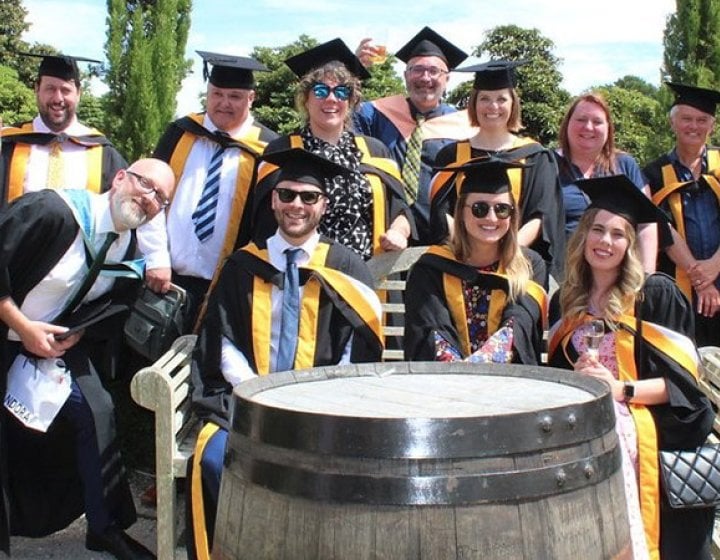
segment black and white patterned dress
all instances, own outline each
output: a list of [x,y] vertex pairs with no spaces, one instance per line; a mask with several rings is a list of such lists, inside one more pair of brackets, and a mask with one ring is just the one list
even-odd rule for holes
[[322,234],[335,240],[356,252],[365,260],[372,258],[373,246],[372,234],[373,228],[373,202],[369,180],[360,171],[361,152],[356,146],[353,134],[348,131],[343,132],[338,143],[335,145],[313,136],[307,125],[300,133],[305,149],[354,171],[348,179],[339,175],[325,183],[329,200],[328,209],[320,224],[319,229]]

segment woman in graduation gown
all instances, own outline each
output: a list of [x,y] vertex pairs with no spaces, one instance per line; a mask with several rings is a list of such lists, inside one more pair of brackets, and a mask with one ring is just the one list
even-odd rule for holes
[[506,170],[518,167],[492,158],[482,158],[448,169],[457,175],[455,182],[459,189],[454,215],[454,233],[451,245],[431,246],[411,269],[406,288],[406,321],[404,347],[406,360],[517,362],[527,364],[539,364],[545,311],[545,293],[539,283],[546,273],[541,257],[529,249],[521,248],[518,243],[518,216]]
[[[266,146],[265,154],[292,148],[303,148],[354,171],[349,178],[338,176],[328,182],[329,209],[319,226],[322,234],[347,246],[366,260],[381,251],[401,250],[407,246],[408,238],[414,235],[410,210],[405,202],[402,182],[398,168],[385,145],[375,138],[353,134],[348,128],[352,111],[360,98],[361,80],[370,76],[358,59],[340,39],[334,39],[284,61],[300,79],[296,99],[297,108],[308,120],[297,133],[280,137]],[[277,179],[277,168],[266,163],[259,166],[256,185],[253,191],[251,230],[253,240],[265,240],[277,227],[270,206],[270,193]]]
[[[600,378],[609,384],[615,404],[618,431],[622,451],[626,496],[635,558],[709,559],[714,509],[670,509],[662,493],[658,468],[658,450],[693,449],[704,442],[712,427],[714,416],[710,403],[697,386],[699,359],[693,341],[693,316],[690,304],[671,278],[662,274],[645,275],[640,261],[636,228],[641,223],[666,222],[666,218],[625,175],[577,181],[592,201],[569,241],[565,280],[551,302],[550,320],[559,319],[550,332],[549,364]],[[587,352],[586,335],[592,318],[603,320],[605,332],[597,354]]]
[[[469,139],[448,145],[438,153],[435,163],[436,169],[477,157],[490,155],[511,162],[521,162],[528,165],[509,172],[513,195],[518,205],[520,227],[518,237],[520,245],[531,248],[541,255],[546,263],[547,273],[560,280],[563,268],[564,248],[562,195],[553,153],[531,138],[517,136],[522,127],[520,101],[516,88],[517,80],[515,70],[522,62],[497,60],[456,70],[476,73],[468,106],[468,113],[471,125],[480,127],[479,133]],[[431,217],[432,243],[442,243],[452,229],[448,219],[454,209],[456,189],[453,184],[453,174],[446,172],[434,175],[431,185]]]

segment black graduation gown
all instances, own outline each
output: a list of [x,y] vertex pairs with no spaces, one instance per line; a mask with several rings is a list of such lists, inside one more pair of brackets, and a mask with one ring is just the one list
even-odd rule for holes
[[[538,217],[541,221],[541,230],[538,237],[530,247],[546,261],[547,273],[551,274],[558,280],[562,278],[565,247],[563,199],[556,163],[551,151],[536,142],[529,141],[519,147],[498,152],[492,152],[470,148],[470,157],[474,158],[490,155],[508,161],[523,161],[528,167],[521,170],[520,200],[516,201],[520,209],[520,225]],[[443,176],[438,173],[433,179],[431,186],[431,243],[443,243],[449,234],[446,215],[452,216],[457,198],[454,175],[446,174],[449,180],[442,180]],[[468,145],[468,140],[448,145],[439,152],[435,162],[435,168],[442,168],[454,163],[459,163],[458,146],[462,144]]]
[[233,251],[245,245],[250,239],[250,225],[246,216],[250,216],[249,207],[252,199],[250,191],[255,180],[256,159],[263,151],[266,145],[278,137],[276,133],[256,120],[242,138],[236,139],[227,137],[222,139],[201,125],[205,113],[195,113],[183,117],[171,123],[160,138],[152,156],[171,164],[177,181],[183,176],[187,154],[178,158],[181,141],[186,134],[195,139],[205,137],[215,143],[222,141],[226,146],[239,148],[242,153],[251,156],[241,164],[248,168],[238,169],[238,178],[235,199],[232,210],[234,219],[235,212],[238,218],[236,225],[232,219],[230,226],[237,229],[234,239],[227,238],[219,264]]
[[[404,345],[405,360],[410,361],[433,361],[435,357],[435,347],[434,332],[437,332],[462,353],[463,340],[448,303],[450,299],[445,290],[443,275],[448,274],[485,289],[499,290],[507,294],[508,290],[507,280],[500,275],[480,273],[476,268],[459,262],[446,249],[443,255],[432,253],[432,247],[430,252],[422,256],[410,270],[405,293],[406,301],[414,303],[406,306]],[[500,328],[508,319],[513,318],[513,362],[528,364],[540,364],[542,343],[545,305],[527,293],[518,298],[514,303],[507,301],[501,311]],[[533,277],[539,279],[545,276],[544,264],[540,256],[525,248],[523,253],[530,259],[533,269]],[[535,292],[546,297],[537,280],[535,280]],[[494,311],[491,307],[490,314]]]
[[[76,470],[72,430],[59,417],[45,434],[23,428],[3,407],[0,411],[0,477],[2,484],[3,502],[0,506],[0,549],[7,551],[9,547],[9,535],[44,536],[65,527],[84,512],[81,484]],[[0,213],[0,298],[11,297],[19,307],[29,292],[55,265],[75,239],[79,228],[69,208],[55,192],[46,190],[23,195]],[[112,402],[87,358],[85,343],[81,340],[64,358],[91,407],[95,421],[99,448],[107,473],[106,494],[109,506],[120,526],[127,527],[135,521],[135,511],[128,483],[120,460],[115,438]],[[19,345],[7,341],[7,325],[0,324],[0,394],[5,395],[6,373]]]
[[[222,269],[217,286],[211,294],[207,314],[200,333],[192,364],[192,396],[194,408],[200,417],[229,430],[228,417],[231,401],[232,387],[223,377],[220,366],[221,337],[225,335],[246,357],[251,367],[261,374],[265,373],[260,366],[262,358],[256,354],[253,342],[259,335],[259,328],[253,325],[253,312],[254,286],[256,277],[268,284],[282,286],[284,274],[245,247],[229,257]],[[372,362],[381,360],[382,344],[377,335],[371,331],[361,316],[341,298],[331,285],[321,280],[317,321],[314,334],[315,344],[313,363],[301,367],[315,367],[337,364],[342,356],[350,336],[354,333],[351,362]],[[372,279],[367,267],[357,255],[342,245],[326,238],[322,238],[317,250],[327,250],[324,266],[339,271],[371,287]],[[310,276],[308,270],[300,266],[300,284],[305,285]],[[265,243],[258,243],[256,248],[265,249]],[[302,298],[307,297],[307,289]]]
[[[384,202],[383,212],[379,213],[381,219],[378,224],[370,215],[371,230],[374,239],[386,231],[397,216],[404,213],[412,228],[411,238],[415,238],[414,216],[406,203],[404,195],[404,187],[397,168],[386,146],[374,137],[354,135],[356,144],[364,142],[369,152],[363,155],[358,170],[372,181],[373,176],[379,178],[382,188],[381,196]],[[249,213],[243,219],[243,228],[242,237],[247,241],[262,241],[274,234],[277,224],[271,206],[271,193],[277,181],[278,174],[276,170],[268,174],[259,177],[251,192],[252,203],[246,207]],[[295,134],[291,136],[282,136],[266,145],[265,154],[290,149],[301,138]]]
[[[10,188],[10,180],[11,162],[18,144],[45,144],[52,140],[56,135],[48,133],[28,132],[24,134],[6,136],[6,130],[2,138],[2,149],[0,155],[0,205],[7,204]],[[101,192],[106,192],[111,188],[113,179],[118,170],[127,168],[127,162],[106,137],[99,134],[94,134],[86,137],[82,137],[77,140],[91,146],[101,146],[102,152],[99,184]],[[27,126],[28,123],[20,126]]]
[[[655,423],[658,449],[692,449],[703,443],[712,429],[714,412],[709,401],[699,388],[693,376],[668,354],[672,350],[670,345],[654,346],[645,342],[641,355],[641,363],[637,368],[638,379],[662,377],[666,379],[669,403],[647,407]],[[709,550],[708,532],[712,526],[713,510],[671,509],[663,497],[661,501],[660,528],[660,549],[662,558],[705,558],[704,554]],[[643,289],[644,297],[639,309],[643,321],[662,326],[681,334],[691,340],[693,336],[693,315],[691,305],[669,276],[661,273],[648,275]],[[552,328],[548,365],[570,369],[578,354],[571,341],[564,347],[553,347],[553,335],[564,323],[558,322]],[[550,306],[550,321],[560,319],[559,293],[555,293]],[[638,440],[644,437],[643,432],[638,432]]]

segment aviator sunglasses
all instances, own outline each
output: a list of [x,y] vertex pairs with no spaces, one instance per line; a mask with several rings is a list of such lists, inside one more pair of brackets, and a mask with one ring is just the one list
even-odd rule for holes
[[514,205],[507,203],[498,203],[491,205],[483,201],[479,201],[469,205],[465,205],[471,209],[471,213],[477,218],[485,218],[489,213],[491,207],[493,208],[495,216],[499,219],[507,219],[514,213]]
[[352,93],[352,87],[346,84],[342,84],[331,87],[323,83],[316,83],[312,86],[312,90],[315,97],[322,100],[328,98],[332,92],[335,96],[338,101],[348,101]]
[[316,204],[324,194],[324,193],[317,191],[297,191],[285,188],[275,188],[274,190],[276,191],[281,202],[286,203],[290,203],[295,200],[296,197],[299,196],[303,204],[312,205]]

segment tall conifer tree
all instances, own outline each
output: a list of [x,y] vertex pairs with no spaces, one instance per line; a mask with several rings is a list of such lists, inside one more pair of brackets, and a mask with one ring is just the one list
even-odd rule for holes
[[720,0],[676,0],[676,13],[669,15],[664,36],[664,73],[668,80],[717,89],[720,88]]
[[191,0],[107,0],[108,12],[108,34],[105,48],[109,66],[106,78],[109,87],[107,132],[124,155],[131,160],[150,153],[165,127],[175,116],[176,96],[181,86],[181,82],[190,67],[184,55],[190,23]]

